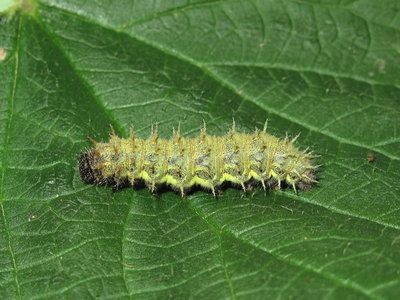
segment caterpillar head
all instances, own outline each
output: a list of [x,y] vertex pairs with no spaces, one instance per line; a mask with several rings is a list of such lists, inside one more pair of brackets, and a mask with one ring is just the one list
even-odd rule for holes
[[84,152],[82,153],[81,153],[78,160],[79,162],[79,171],[81,179],[87,184],[95,183],[96,179],[91,163],[92,161],[92,157],[90,152]]

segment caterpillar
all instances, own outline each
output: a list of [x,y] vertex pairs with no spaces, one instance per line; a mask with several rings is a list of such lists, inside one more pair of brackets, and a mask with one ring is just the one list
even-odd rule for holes
[[131,128],[129,138],[119,138],[111,127],[111,140],[107,143],[96,142],[91,137],[87,138],[94,144],[94,148],[80,154],[78,160],[78,166],[81,179],[87,184],[108,185],[117,189],[122,186],[133,186],[139,181],[144,181],[149,190],[153,192],[162,184],[167,184],[180,193],[182,197],[195,185],[203,187],[216,195],[216,191],[223,183],[227,181],[239,186],[245,190],[247,182],[260,182],[265,191],[267,185],[273,189],[281,189],[283,183],[291,187],[295,190],[310,190],[317,181],[315,171],[319,166],[315,166],[310,162],[314,155],[306,150],[302,151],[295,147],[294,143],[299,135],[292,139],[280,139],[267,133],[267,122],[262,130],[256,129],[254,133],[247,134],[236,132],[234,121],[232,127],[225,136],[208,136],[205,123],[200,130],[200,135],[195,138],[186,138],[181,135],[180,130],[174,131],[171,139],[160,138],[157,132],[157,126],[152,126],[151,135],[147,140],[138,138]]

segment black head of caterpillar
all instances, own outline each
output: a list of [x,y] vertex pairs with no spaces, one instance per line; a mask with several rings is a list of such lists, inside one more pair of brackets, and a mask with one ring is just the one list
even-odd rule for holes
[[110,185],[117,189],[122,186],[133,185],[139,181],[143,181],[153,193],[161,184],[167,184],[184,195],[192,186],[197,185],[208,189],[215,195],[217,188],[227,181],[240,186],[245,190],[247,182],[260,182],[265,190],[267,185],[273,189],[280,189],[283,183],[290,186],[295,190],[310,190],[317,181],[315,171],[319,167],[312,165],[310,159],[314,156],[306,151],[301,151],[294,146],[295,139],[279,139],[266,132],[266,125],[262,131],[258,130],[250,134],[236,132],[234,124],[232,128],[225,136],[211,136],[207,134],[205,126],[201,129],[200,135],[195,138],[188,138],[182,137],[179,131],[175,132],[172,139],[163,139],[158,136],[157,131],[153,126],[151,136],[146,140],[137,138],[132,130],[129,138],[118,138],[112,129],[111,140],[107,143],[99,143],[90,138],[94,145],[93,149],[79,155],[79,170],[81,178],[85,183],[103,185]]

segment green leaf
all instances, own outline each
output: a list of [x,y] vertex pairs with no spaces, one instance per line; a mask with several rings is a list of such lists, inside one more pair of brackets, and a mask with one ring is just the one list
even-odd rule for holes
[[[2,18],[0,26],[0,179],[0,299],[84,298],[197,299],[358,298],[395,299],[400,297],[400,3],[396,0],[330,1],[326,0],[282,1],[263,0],[119,1],[42,0],[24,7],[12,17]],[[245,194],[238,189],[230,188],[216,198],[201,189],[183,199],[171,190],[154,196],[145,189],[126,189],[113,193],[110,188],[85,185],[78,176],[77,156],[91,146],[85,136],[107,142],[110,123],[120,136],[127,136],[132,124],[140,138],[147,138],[152,123],[158,122],[160,134],[168,138],[179,121],[185,136],[196,136],[204,119],[210,134],[222,135],[230,128],[233,116],[241,132],[250,132],[268,119],[270,132],[280,137],[302,133],[297,146],[304,149],[309,146],[317,155],[319,184],[309,192],[267,191],[257,188]]]

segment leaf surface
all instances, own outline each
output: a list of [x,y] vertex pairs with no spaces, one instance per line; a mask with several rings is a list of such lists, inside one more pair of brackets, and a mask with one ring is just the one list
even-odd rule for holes
[[[372,0],[331,2],[322,0],[294,1],[80,1],[42,0],[1,21],[0,44],[4,54],[0,62],[0,250],[0,298],[22,299],[69,298],[209,299],[346,298],[394,299],[400,296],[400,103],[400,6],[396,0],[385,0],[384,6]],[[184,199],[171,190],[154,196],[145,189],[126,189],[113,193],[110,188],[86,185],[80,181],[76,157],[91,146],[85,136],[107,142],[110,123],[120,136],[128,136],[130,125],[141,138],[147,138],[152,123],[158,122],[160,135],[168,139],[180,121],[184,136],[195,137],[204,119],[210,134],[223,136],[231,125],[234,116],[239,131],[249,132],[269,121],[269,131],[280,137],[302,133],[297,145],[304,149],[309,146],[317,155],[319,184],[309,192],[267,191],[257,188],[246,194],[232,187],[216,198],[200,189]]]

